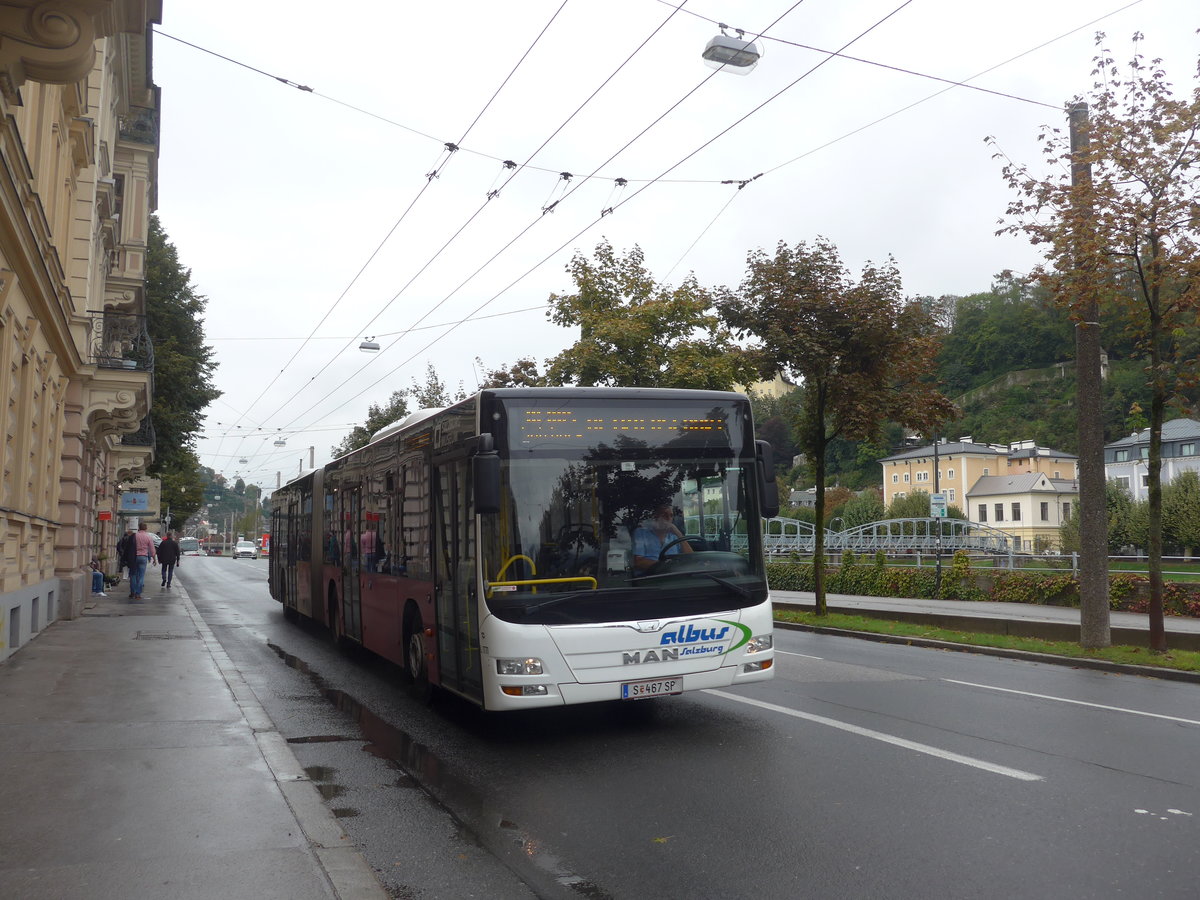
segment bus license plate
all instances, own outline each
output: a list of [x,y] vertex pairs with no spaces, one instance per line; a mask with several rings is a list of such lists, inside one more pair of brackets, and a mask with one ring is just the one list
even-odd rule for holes
[[680,693],[682,689],[681,678],[669,679],[622,684],[622,699],[643,699],[675,693]]

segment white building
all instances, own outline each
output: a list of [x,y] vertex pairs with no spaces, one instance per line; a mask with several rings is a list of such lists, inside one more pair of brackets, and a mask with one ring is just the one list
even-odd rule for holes
[[[1136,502],[1148,498],[1148,460],[1151,429],[1147,428],[1104,446],[1105,474],[1107,479],[1115,480],[1124,487]],[[1164,423],[1161,452],[1162,463],[1161,482],[1164,486],[1172,481],[1183,471],[1200,471],[1200,422],[1190,419],[1176,419]]]

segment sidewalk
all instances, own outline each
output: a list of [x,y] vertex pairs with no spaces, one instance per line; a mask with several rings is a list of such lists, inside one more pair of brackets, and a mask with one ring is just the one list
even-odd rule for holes
[[143,602],[129,600],[124,582],[107,598],[96,598],[79,620],[54,623],[0,667],[0,897],[64,900],[70,898],[137,900],[294,900],[312,898],[382,900],[387,896],[364,859],[353,846],[178,582],[162,591],[152,570]]

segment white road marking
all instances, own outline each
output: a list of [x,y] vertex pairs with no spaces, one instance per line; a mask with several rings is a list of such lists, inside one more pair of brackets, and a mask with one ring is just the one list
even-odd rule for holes
[[1042,776],[969,757],[924,744],[814,714],[807,713],[743,696],[706,688],[705,693],[827,726],[942,759],[1023,781],[1044,781]]
[[775,651],[776,655],[782,655],[795,656],[817,660],[822,660],[825,658],[794,652],[784,651],[776,649]]
[[1157,718],[1192,725],[1200,725],[1200,721],[1191,719],[1113,706],[1012,689],[951,679],[941,679],[947,682],[1042,699],[1072,704],[1148,717]]

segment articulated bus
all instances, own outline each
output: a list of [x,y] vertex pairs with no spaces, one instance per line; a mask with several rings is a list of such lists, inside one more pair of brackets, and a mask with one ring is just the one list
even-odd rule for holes
[[420,411],[376,434],[368,445],[294,479],[273,494],[269,588],[290,619],[302,617],[327,627],[338,644],[353,643],[397,663],[422,691],[434,685],[496,711],[658,696],[765,680],[773,676],[772,613],[762,554],[761,517],[777,515],[778,500],[769,445],[754,441],[750,405],[745,395],[725,392],[627,388],[507,388],[485,390],[446,409]]

